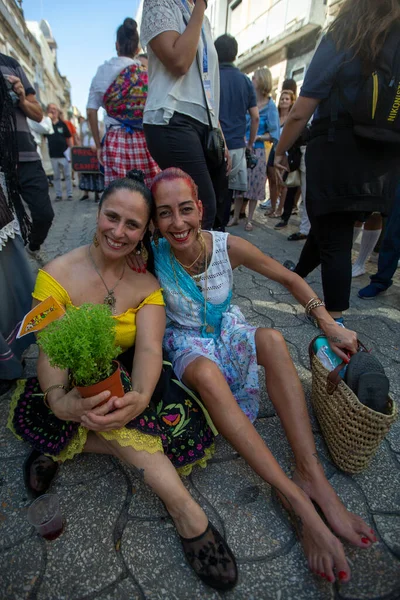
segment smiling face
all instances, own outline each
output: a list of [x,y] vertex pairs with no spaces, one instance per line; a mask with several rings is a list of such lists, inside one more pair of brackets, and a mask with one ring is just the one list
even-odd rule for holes
[[100,246],[105,256],[109,258],[119,259],[133,251],[146,232],[149,215],[149,209],[141,193],[127,189],[117,189],[105,199],[99,210],[97,229],[96,235]]
[[198,230],[201,224],[203,210],[201,202],[194,199],[190,187],[184,179],[163,180],[158,184],[154,193],[156,212],[155,223],[163,237],[169,242],[172,247],[178,251],[183,251],[188,249],[196,242],[197,238]]

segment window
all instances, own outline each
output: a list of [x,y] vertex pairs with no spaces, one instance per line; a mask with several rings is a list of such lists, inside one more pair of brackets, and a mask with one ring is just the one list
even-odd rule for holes
[[229,31],[234,37],[240,32],[243,27],[242,18],[242,10],[243,6],[242,4],[242,0],[237,0],[230,5],[230,26]]
[[302,66],[302,67],[295,69],[292,72],[291,78],[295,80],[297,84],[298,83],[303,82],[304,78],[305,70],[305,66]]

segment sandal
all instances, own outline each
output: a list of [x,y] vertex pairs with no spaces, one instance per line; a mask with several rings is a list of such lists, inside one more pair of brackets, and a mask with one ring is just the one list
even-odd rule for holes
[[226,227],[231,227],[240,225],[239,224],[239,222],[235,220],[232,217],[227,224]]
[[24,478],[25,486],[29,493],[34,499],[46,493],[58,470],[58,463],[36,450],[32,450],[25,461],[23,467]]
[[186,558],[189,564],[193,569],[197,575],[204,583],[217,590],[226,591],[231,589],[236,585],[238,577],[237,564],[234,556],[227,543],[210,522],[205,532],[199,536],[188,539],[180,536]]
[[253,226],[251,222],[247,222],[244,228],[244,230],[249,232],[253,230]]

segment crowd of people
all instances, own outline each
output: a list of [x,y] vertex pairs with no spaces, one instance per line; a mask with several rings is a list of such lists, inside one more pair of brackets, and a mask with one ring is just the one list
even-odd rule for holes
[[[25,481],[33,497],[48,490],[60,464],[81,452],[111,454],[137,468],[165,505],[174,522],[189,564],[205,583],[222,591],[235,586],[239,572],[232,550],[182,483],[177,468],[189,470],[200,461],[204,466],[212,454],[216,429],[275,491],[294,522],[311,571],[329,581],[349,582],[351,570],[339,537],[359,547],[368,549],[377,538],[364,521],[346,509],[326,478],[316,450],[302,386],[282,335],[277,330],[250,326],[232,301],[233,271],[241,265],[283,285],[316,321],[334,351],[345,363],[357,350],[357,334],[344,327],[343,313],[349,306],[351,279],[364,271],[365,263],[381,232],[380,215],[389,216],[381,247],[377,274],[358,295],[370,299],[389,287],[399,258],[399,143],[389,144],[357,135],[347,103],[355,100],[361,76],[377,62],[388,42],[400,39],[400,8],[396,0],[347,0],[317,48],[298,97],[294,80],[284,81],[277,106],[272,97],[272,76],[267,66],[255,70],[252,81],[234,66],[239,46],[233,37],[225,34],[213,42],[204,0],[147,0],[144,4],[140,39],[136,22],[128,17],[117,31],[115,56],[99,67],[91,83],[87,107],[88,120],[82,119],[79,133],[52,102],[44,114],[23,71],[15,60],[0,54],[0,173],[0,294],[4,308],[0,315],[0,393],[6,392],[23,373],[22,354],[33,338],[15,336],[32,299],[35,306],[51,295],[64,307],[107,303],[112,296],[119,358],[130,376],[132,389],[118,399],[106,391],[83,400],[67,372],[54,367],[40,348],[36,378],[30,379],[13,395],[8,427],[33,448],[25,467]],[[52,168],[56,202],[62,201],[62,174],[68,200],[74,199],[68,149],[77,144],[94,147],[103,172],[79,175],[84,200],[91,191],[99,201],[95,235],[90,244],[76,249],[45,264],[39,252],[55,217],[48,192],[48,180],[39,152],[42,135],[46,140]],[[247,241],[230,233],[247,209],[245,230],[251,233],[256,206],[260,201],[270,218],[279,218],[277,230],[286,226],[301,197],[303,202],[301,230],[288,239],[306,240],[297,265],[281,265]],[[266,389],[279,417],[295,457],[295,472],[288,478],[253,425],[259,410],[258,367],[265,369]],[[179,433],[179,455],[160,415],[170,400],[170,379],[174,376],[202,400],[203,410],[187,416],[188,427]],[[320,264],[324,297],[319,299],[304,278]],[[360,254],[352,273],[351,248],[364,222]],[[28,254],[42,266],[34,283],[22,242]],[[73,432],[52,449],[54,432],[66,430]],[[105,132],[100,131],[98,108],[105,109]],[[28,426],[21,416],[28,406],[32,417]],[[163,366],[163,352],[173,366]],[[270,192],[270,207],[266,201],[267,180]],[[30,210],[30,220],[21,198]]]

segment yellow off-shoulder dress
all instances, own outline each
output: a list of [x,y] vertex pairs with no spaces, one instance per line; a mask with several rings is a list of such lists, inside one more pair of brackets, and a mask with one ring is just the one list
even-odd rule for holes
[[[182,476],[190,473],[194,464],[204,467],[214,451],[214,437],[217,433],[207,412],[199,399],[174,376],[173,371],[167,387],[168,394],[157,396],[157,409],[149,408],[123,428],[97,433],[107,440],[114,440],[124,447],[128,446],[140,451],[154,453],[158,451],[165,452]],[[36,415],[39,411],[43,429],[51,418],[53,430],[60,436],[60,428],[64,430],[66,422],[58,420],[53,413],[45,408],[41,397],[37,398],[32,396],[41,396],[37,378],[19,380],[11,402],[8,424],[9,428],[18,439],[27,441],[37,449],[39,443],[38,426],[32,427],[33,421],[26,418],[26,414],[29,410]],[[161,288],[146,297],[136,308],[131,308],[119,315],[113,316],[116,322],[116,343],[124,352],[134,345],[136,336],[136,314],[143,307],[147,305],[165,306]],[[34,291],[31,295],[41,302],[52,295],[64,308],[72,305],[69,295],[63,286],[46,271],[39,270]],[[67,445],[63,445],[60,451],[46,452],[45,445],[40,447],[40,451],[54,459],[62,462],[82,452],[87,439],[88,430],[81,425],[73,424],[73,431]]]

